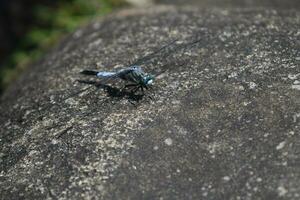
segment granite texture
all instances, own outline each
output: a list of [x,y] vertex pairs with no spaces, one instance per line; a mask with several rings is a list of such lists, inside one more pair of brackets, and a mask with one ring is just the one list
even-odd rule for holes
[[[42,60],[27,70],[19,80],[7,90],[1,99],[0,118],[0,199],[300,199],[300,193],[300,71],[299,67],[300,61],[300,12],[268,9],[213,9],[209,10],[187,7],[160,6],[142,10],[123,10],[78,30],[63,41]],[[124,83],[118,82],[103,88],[87,84],[94,79],[78,74],[83,69],[114,70],[128,66],[133,63],[139,63],[146,72],[156,75],[155,84],[144,98],[119,90]]]
[[294,9],[299,11],[300,9],[300,1],[294,0],[147,0],[150,2],[159,4],[172,5],[177,4],[175,5],[183,6],[188,5],[192,6],[196,6],[204,8],[209,8],[213,7],[218,8],[237,8],[241,9],[245,8],[247,9],[252,8],[256,8],[281,9],[279,10],[286,9]]

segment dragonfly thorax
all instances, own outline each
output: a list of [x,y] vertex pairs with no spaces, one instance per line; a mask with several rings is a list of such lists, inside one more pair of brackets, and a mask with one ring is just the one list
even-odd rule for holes
[[122,78],[124,80],[135,83],[141,85],[145,86],[153,84],[154,76],[150,75],[145,73],[139,68],[134,67],[132,71],[131,72],[120,76],[120,78]]

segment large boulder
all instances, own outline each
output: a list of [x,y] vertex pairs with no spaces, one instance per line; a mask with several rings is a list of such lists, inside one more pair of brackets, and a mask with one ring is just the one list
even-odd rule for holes
[[[200,6],[206,8],[214,7],[219,8],[260,8],[287,9],[300,9],[300,1],[294,0],[144,0],[142,1],[155,2],[161,4],[166,4],[166,5],[170,4],[183,5],[183,6],[189,4],[187,5]],[[130,2],[133,1],[140,1],[138,0],[126,0]]]
[[[0,198],[5,199],[200,199],[300,199],[300,138],[299,134],[300,102],[300,53],[300,12],[253,9],[214,9],[209,11],[190,7],[175,8],[171,7],[155,7],[145,10],[124,10],[80,29],[63,41],[42,60],[25,72],[21,78],[6,91],[1,100],[0,121]],[[102,88],[90,84],[95,79],[78,74],[82,69],[114,70],[128,66],[133,63],[141,65],[146,72],[156,75],[155,85],[143,98],[118,89],[122,87],[122,81]]]

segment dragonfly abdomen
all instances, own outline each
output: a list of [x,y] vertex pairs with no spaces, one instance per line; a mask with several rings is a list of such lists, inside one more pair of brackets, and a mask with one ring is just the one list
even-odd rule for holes
[[97,77],[102,78],[110,77],[115,75],[117,73],[113,72],[99,72],[95,75],[97,75]]
[[98,71],[92,70],[84,70],[80,72],[81,74],[88,75],[97,75],[98,73]]

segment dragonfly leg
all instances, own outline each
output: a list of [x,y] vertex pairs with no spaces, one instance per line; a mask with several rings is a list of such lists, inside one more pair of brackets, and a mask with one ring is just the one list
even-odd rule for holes
[[123,87],[125,88],[138,86],[138,84],[128,84]]
[[134,93],[132,94],[135,94],[141,87],[142,86],[138,86],[130,92]]
[[137,108],[136,102],[135,104],[132,100],[131,100],[129,100],[130,103]]
[[125,89],[130,88],[129,91],[132,92],[133,88],[134,90],[136,86],[137,88],[138,84],[128,84],[126,85],[122,88],[122,91],[125,91]]
[[144,87],[142,86],[140,86],[143,96],[144,94]]
[[152,96],[148,95],[148,98],[151,100],[153,100]]

